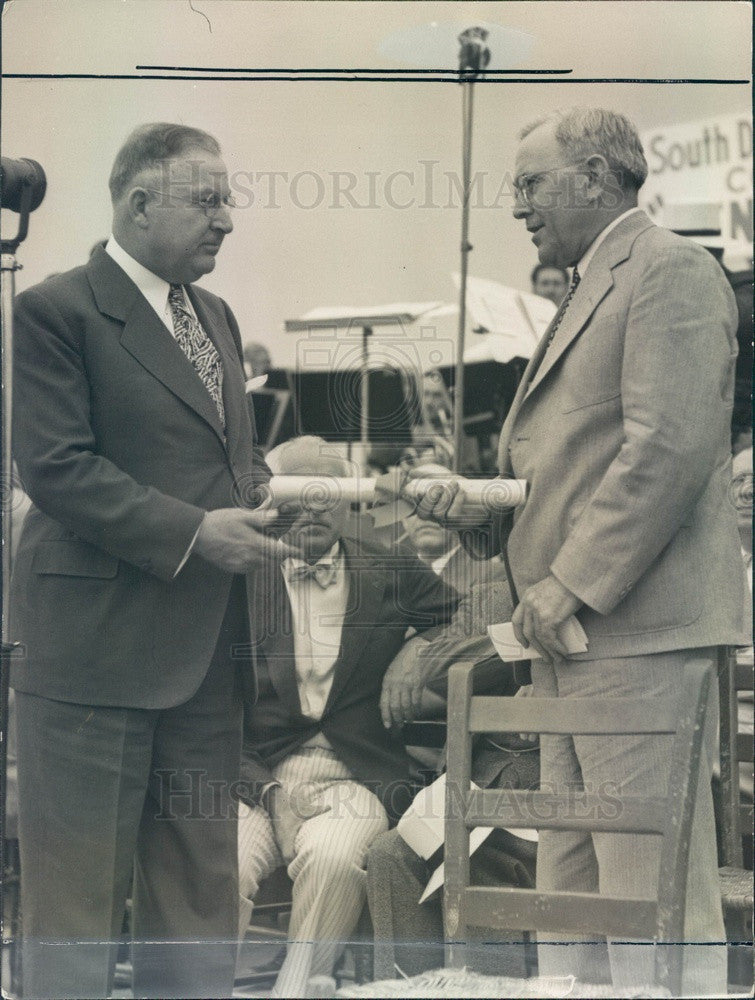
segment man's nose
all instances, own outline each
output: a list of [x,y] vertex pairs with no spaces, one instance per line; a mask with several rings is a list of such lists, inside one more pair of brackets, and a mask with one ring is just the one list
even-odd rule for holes
[[226,235],[231,233],[234,227],[231,215],[231,209],[225,205],[221,205],[213,217],[211,224],[213,228],[221,230]]
[[513,217],[518,220],[525,218],[532,213],[532,209],[530,207],[524,200],[520,193],[516,192],[515,198],[512,210]]

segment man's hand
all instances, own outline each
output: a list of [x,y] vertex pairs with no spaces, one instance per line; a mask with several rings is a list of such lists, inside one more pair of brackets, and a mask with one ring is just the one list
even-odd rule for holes
[[281,786],[272,786],[267,793],[267,810],[271,820],[277,845],[282,858],[286,865],[290,864],[296,855],[295,841],[300,828],[304,821],[326,811],[329,807],[316,805],[297,799],[295,803]]
[[[442,482],[431,485],[417,505],[415,514],[422,519],[435,521],[445,527],[457,531],[485,523],[490,520],[490,515],[481,504],[471,501],[461,488],[458,480],[449,478]],[[423,466],[412,470],[410,478],[430,478],[427,473],[423,473]],[[450,476],[448,470],[444,470],[446,477]]]
[[551,662],[554,657],[568,657],[568,651],[558,637],[557,630],[569,616],[575,613],[583,603],[553,576],[549,576],[527,589],[512,616],[512,622],[517,640],[524,645],[534,647],[545,662]]
[[276,510],[249,510],[237,508],[225,508],[206,512],[194,544],[193,552],[225,571],[233,573],[243,573],[255,568],[267,561],[281,561],[287,557],[299,553],[283,542],[267,536],[261,532],[277,520]]
[[416,636],[404,645],[390,664],[384,676],[380,702],[380,709],[383,722],[386,729],[411,721],[420,713],[423,689],[431,676],[433,663],[433,659],[422,654],[429,646],[428,641]]

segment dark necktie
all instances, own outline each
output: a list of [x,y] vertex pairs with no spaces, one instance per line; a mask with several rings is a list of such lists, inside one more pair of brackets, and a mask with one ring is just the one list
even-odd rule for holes
[[560,305],[551,327],[547,342],[546,349],[549,348],[561,323],[569,305],[581,280],[577,267],[575,267],[573,273],[570,285],[567,293]]
[[222,393],[223,379],[222,362],[214,345],[198,321],[187,307],[182,285],[171,283],[168,299],[173,320],[175,337],[179,345],[195,369],[216,406],[222,426],[225,430],[225,417]]
[[297,582],[309,579],[315,580],[322,589],[326,589],[336,582],[338,563],[337,558],[330,561],[319,562],[313,565],[309,564],[296,565],[290,566],[287,570],[287,578],[289,582]]

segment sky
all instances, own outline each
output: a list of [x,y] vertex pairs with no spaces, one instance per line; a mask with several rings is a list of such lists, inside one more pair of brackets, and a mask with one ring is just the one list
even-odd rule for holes
[[[623,111],[642,131],[727,114],[750,114],[750,84],[563,82],[571,78],[750,79],[751,5],[737,0],[715,2],[624,0],[483,3],[233,0],[10,0],[2,8],[2,154],[37,158],[47,173],[48,191],[19,253],[18,289],[85,261],[91,246],[111,231],[107,178],[115,153],[131,128],[146,121],[171,120],[198,126],[218,136],[240,205],[215,270],[201,282],[228,301],[240,322],[243,340],[267,343],[277,365],[292,365],[303,352],[302,335],[283,333],[283,322],[316,307],[455,300],[452,272],[459,270],[462,88],[452,82],[321,81],[219,79],[112,79],[114,75],[157,73],[138,66],[182,66],[222,68],[403,68],[402,57],[422,66],[442,58],[447,69],[456,69],[456,31],[484,21],[490,27],[491,67],[518,69],[517,82],[476,84],[472,156],[480,187],[472,202],[470,274],[525,289],[537,255],[522,225],[512,218],[509,180],[520,128],[551,108],[575,104],[601,105]],[[450,316],[400,331],[377,330],[378,338],[435,341],[442,356],[453,355],[456,320]],[[534,69],[573,70],[556,80],[526,75]],[[101,74],[97,79],[41,78],[41,74]],[[15,217],[3,211],[3,234],[15,227]],[[438,48],[437,38],[452,40],[447,50]],[[388,350],[405,350],[393,340]]]

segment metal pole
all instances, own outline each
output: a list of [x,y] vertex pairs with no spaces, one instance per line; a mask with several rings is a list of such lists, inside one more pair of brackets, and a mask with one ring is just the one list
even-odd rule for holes
[[361,460],[365,467],[369,446],[369,339],[372,334],[372,328],[365,326],[362,330],[361,388],[360,437],[362,452]]
[[464,440],[464,358],[466,314],[466,296],[468,256],[472,248],[469,242],[469,209],[471,174],[471,152],[473,105],[473,80],[465,80],[462,84],[463,146],[462,159],[462,216],[459,320],[454,388],[454,442],[453,471],[460,472],[462,468],[462,455]]
[[462,218],[459,323],[454,391],[454,444],[453,471],[461,472],[464,437],[464,354],[466,311],[466,295],[468,255],[472,248],[469,242],[469,208],[471,180],[471,156],[473,117],[473,86],[475,81],[484,71],[490,60],[490,52],[485,44],[488,34],[487,29],[480,27],[470,27],[457,36],[460,43],[459,64],[460,82],[462,86],[462,108],[463,130],[462,157]]
[[6,854],[6,812],[10,658],[15,644],[10,642],[9,603],[11,564],[11,527],[13,500],[12,427],[11,421],[13,346],[13,304],[15,285],[15,272],[19,267],[14,254],[3,249],[0,259],[1,334],[0,356],[2,447],[0,470],[0,496],[2,500],[2,605],[0,612],[2,619],[2,648],[0,656],[0,908],[3,944],[10,940],[13,928],[8,932],[4,923],[5,906],[4,883],[8,865]]
[[2,404],[2,463],[1,467],[2,525],[2,646],[9,644],[9,627],[8,618],[11,563],[11,536],[13,492],[12,437],[12,388],[13,366],[13,304],[15,288],[15,272],[18,268],[15,255],[10,253],[2,253],[0,260],[2,337],[1,356]]

